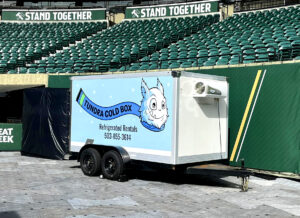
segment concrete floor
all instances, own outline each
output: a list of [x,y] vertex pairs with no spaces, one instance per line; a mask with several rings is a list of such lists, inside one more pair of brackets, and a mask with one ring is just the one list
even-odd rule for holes
[[197,177],[186,176],[179,181],[175,179],[170,179],[167,175],[163,176],[153,173],[149,174],[143,173],[125,182],[110,181],[96,177],[90,177],[84,176],[79,167],[79,163],[73,160],[58,161],[45,159],[22,156],[16,152],[0,152],[0,218],[15,217],[29,218],[42,217],[72,217],[81,218],[86,217],[90,218],[109,217],[132,217],[136,218],[147,217],[264,217],[285,217],[300,216],[300,182],[285,179],[267,180],[252,176],[250,179],[248,192],[241,192],[239,188],[240,182],[236,177],[227,177],[220,179],[213,176]]

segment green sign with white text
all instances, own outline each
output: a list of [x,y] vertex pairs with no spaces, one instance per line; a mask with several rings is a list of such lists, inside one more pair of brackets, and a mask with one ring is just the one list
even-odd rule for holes
[[0,151],[17,151],[21,150],[22,140],[22,124],[4,123],[0,123]]
[[199,2],[183,3],[179,4],[159,5],[155,6],[139,7],[132,7],[126,8],[125,17],[127,19],[151,18],[179,16],[192,15],[196,15],[200,14],[218,12],[219,8],[219,4],[218,6],[219,1],[203,1]]
[[104,9],[73,9],[71,10],[3,10],[2,13],[2,20],[5,21],[66,21],[91,21],[102,20],[106,19],[106,10]]

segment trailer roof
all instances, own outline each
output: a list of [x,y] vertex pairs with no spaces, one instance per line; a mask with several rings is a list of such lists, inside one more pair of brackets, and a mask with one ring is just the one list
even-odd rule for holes
[[[82,80],[99,79],[103,79],[122,78],[128,78],[145,77],[164,76],[172,76],[174,72],[175,71],[160,71],[158,72],[149,72],[137,73],[111,74],[94,75],[80,76],[74,76],[69,79],[74,80]],[[194,77],[205,78],[209,79],[213,79],[217,80],[224,81],[227,79],[225,78],[227,77],[204,74],[188,72],[182,71],[183,72],[177,71],[179,76]]]

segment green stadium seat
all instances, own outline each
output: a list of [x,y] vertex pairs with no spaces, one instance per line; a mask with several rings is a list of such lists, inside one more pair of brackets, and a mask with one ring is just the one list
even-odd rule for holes
[[216,63],[216,61],[210,60],[209,62],[209,60],[205,62],[204,61],[203,66],[214,66]]
[[20,67],[19,70],[19,74],[26,74],[27,72],[27,68],[25,67]]
[[170,64],[168,68],[172,69],[176,68],[180,68],[180,64],[178,63],[174,63]]
[[46,69],[44,68],[37,68],[36,72],[40,74],[42,74],[46,73]]
[[15,70],[10,70],[6,73],[9,74],[17,74],[17,71]]
[[240,64],[239,60],[231,59],[233,60],[230,60],[228,64],[231,65],[233,65]]
[[28,68],[27,73],[32,74],[36,74],[37,73],[37,69],[35,68]]
[[187,68],[192,67],[192,62],[185,62],[181,64],[180,67],[181,68]]
[[55,70],[54,68],[49,68],[49,67],[45,69],[46,73],[52,74],[57,72]]

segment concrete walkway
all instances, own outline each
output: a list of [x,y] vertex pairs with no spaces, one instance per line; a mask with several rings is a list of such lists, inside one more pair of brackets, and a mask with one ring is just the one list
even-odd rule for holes
[[220,179],[213,176],[199,177],[185,177],[178,180],[170,179],[168,175],[162,176],[155,173],[150,174],[145,173],[126,182],[118,182],[101,179],[97,177],[88,177],[83,175],[78,162],[71,160],[59,161],[22,156],[17,152],[0,152],[0,218],[11,217],[15,218],[56,217],[96,218],[103,217],[132,217],[136,218],[147,217],[244,217],[285,217],[300,216],[300,183],[295,181],[285,179],[267,180],[252,176],[250,179],[248,192],[241,192],[239,188],[240,182],[236,177],[227,177]]

